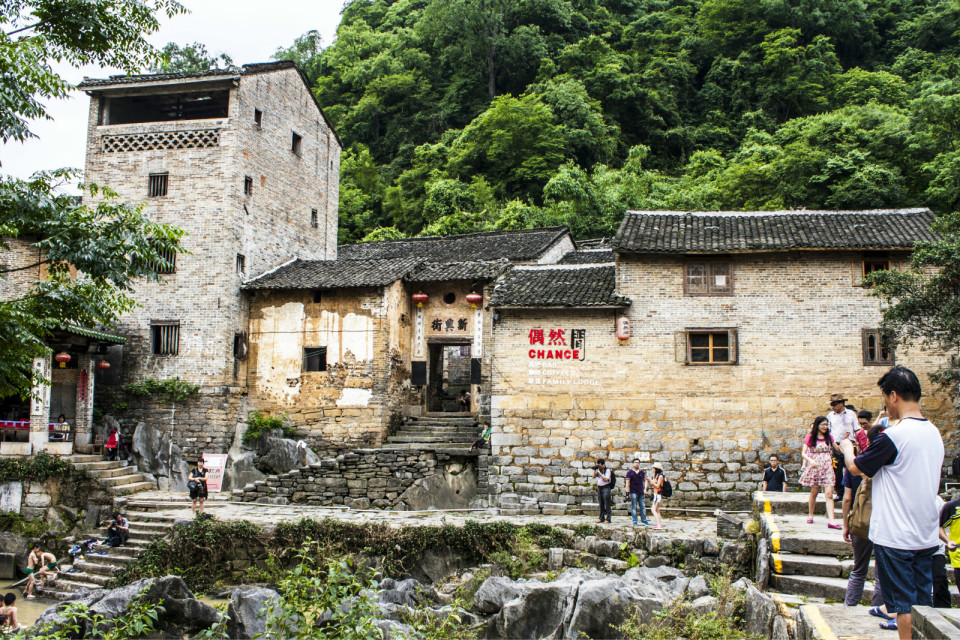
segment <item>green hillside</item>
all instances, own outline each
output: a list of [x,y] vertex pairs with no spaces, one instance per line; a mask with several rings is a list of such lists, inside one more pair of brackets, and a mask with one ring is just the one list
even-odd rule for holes
[[956,209],[960,192],[960,0],[354,0],[346,4],[335,42],[321,50],[310,33],[276,55],[301,62],[344,143],[340,197],[341,243],[396,235],[441,234],[559,224],[569,225],[577,237],[612,235],[625,209],[734,209],[931,207],[941,212]]

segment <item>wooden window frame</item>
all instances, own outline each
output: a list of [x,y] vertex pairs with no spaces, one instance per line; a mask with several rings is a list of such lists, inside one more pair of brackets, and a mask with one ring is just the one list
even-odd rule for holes
[[148,173],[148,193],[146,197],[151,198],[166,197],[168,195],[169,181],[169,172]]
[[151,328],[151,351],[154,356],[179,356],[180,320],[152,320],[150,324]]
[[[852,285],[859,287],[864,286],[862,283],[869,273],[882,270],[897,270],[901,269],[901,264],[888,253],[865,253],[860,256],[859,260],[852,262],[851,267]],[[868,271],[868,265],[879,265],[884,263],[886,268],[872,268]]]
[[[730,327],[716,327],[708,328],[694,327],[675,332],[675,356],[678,363],[690,366],[730,366],[739,364],[739,350],[738,329]],[[690,339],[691,334],[720,334],[724,332],[727,336],[728,361],[716,362],[693,362],[692,357]],[[711,345],[711,357],[713,348]]]
[[241,276],[246,276],[246,266],[245,255],[237,253],[236,256],[236,266],[237,274]]
[[[883,360],[880,356],[882,349],[881,342],[884,332],[877,328],[864,328],[861,333],[862,343],[862,362],[863,366],[894,366],[896,362],[896,355],[895,344],[892,337],[888,332],[887,338],[890,343],[888,348],[889,354],[889,358]],[[869,358],[869,348],[868,343],[870,336],[876,336],[877,341],[878,357],[872,361]]]
[[[304,347],[303,354],[303,373],[320,373],[328,371],[327,352],[327,346],[317,346],[315,347]],[[317,369],[312,369],[308,368],[310,358],[315,356],[307,355],[312,351],[316,351],[316,355],[322,354],[321,368]]]
[[[728,258],[713,258],[709,259],[689,259],[684,262],[683,269],[683,293],[686,296],[697,297],[728,297],[734,295],[735,286],[734,277],[734,264],[732,259]],[[728,273],[729,283],[728,290],[722,291],[714,291],[714,287],[711,283],[711,267],[718,264],[726,264],[728,267]],[[691,291],[689,285],[689,271],[690,267],[695,265],[703,265],[705,272],[707,291],[703,292],[697,291]]]
[[244,176],[244,186],[243,188],[244,196],[249,197],[253,196],[254,181],[252,176]]

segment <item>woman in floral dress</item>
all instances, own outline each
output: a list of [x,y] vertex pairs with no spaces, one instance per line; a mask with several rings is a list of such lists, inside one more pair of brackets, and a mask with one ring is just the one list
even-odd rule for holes
[[828,527],[834,529],[842,529],[834,520],[835,516],[833,490],[835,479],[833,467],[832,446],[832,440],[829,430],[829,424],[826,417],[818,416],[814,421],[809,435],[804,439],[802,449],[802,457],[806,465],[805,470],[801,476],[800,481],[801,485],[810,487],[808,523],[814,523],[814,513],[817,495],[821,487],[823,488],[828,519]]

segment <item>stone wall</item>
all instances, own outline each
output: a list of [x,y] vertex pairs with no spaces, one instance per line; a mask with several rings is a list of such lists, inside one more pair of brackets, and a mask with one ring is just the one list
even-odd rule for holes
[[430,451],[361,449],[277,476],[271,476],[233,492],[234,499],[249,502],[278,500],[281,504],[340,505],[359,509],[370,508],[411,509],[465,507],[476,493],[476,467],[473,456],[451,456],[443,453]]
[[39,262],[39,251],[31,245],[31,240],[22,238],[4,238],[5,247],[0,255],[0,268],[5,269],[21,268],[21,270],[4,273],[0,281],[0,300],[5,300],[24,295],[40,278],[41,270],[39,266],[27,269],[22,268]]
[[[825,414],[830,393],[842,391],[858,409],[879,410],[880,399],[876,382],[887,366],[863,366],[861,329],[878,326],[878,302],[851,281],[851,263],[857,255],[811,251],[803,254],[759,254],[734,258],[735,295],[708,298],[683,296],[683,262],[679,257],[623,258],[618,266],[618,291],[634,300],[627,313],[633,334],[623,345],[615,337],[616,311],[502,310],[492,339],[497,376],[492,387],[491,494],[516,493],[543,501],[576,504],[597,501],[590,480],[595,458],[606,457],[621,478],[635,456],[649,472],[653,462],[661,462],[675,489],[673,504],[712,504],[745,501],[762,477],[762,462],[771,451],[780,454],[792,484],[797,483],[800,443],[815,416]],[[734,328],[738,330],[739,362],[733,365],[696,366],[677,361],[676,334],[690,328]],[[938,365],[937,355],[913,349],[898,351],[896,361],[917,371],[928,393],[922,402],[925,412],[942,427],[950,452],[955,411],[948,400],[934,391],[927,374]],[[531,343],[530,332],[552,330],[585,329],[585,345],[575,359],[563,349]],[[560,359],[537,357],[560,349]]]

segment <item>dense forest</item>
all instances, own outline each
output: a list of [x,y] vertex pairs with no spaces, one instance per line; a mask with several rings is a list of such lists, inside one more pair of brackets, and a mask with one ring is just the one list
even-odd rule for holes
[[353,0],[345,5],[335,41],[324,48],[312,31],[275,55],[300,62],[343,142],[340,201],[341,241],[566,224],[581,238],[613,234],[625,209],[733,210],[737,209],[930,207],[942,212],[957,209],[960,188],[960,0]]

